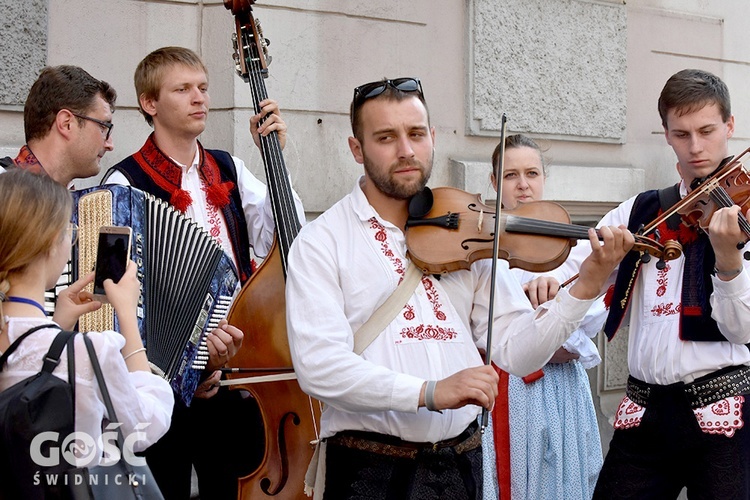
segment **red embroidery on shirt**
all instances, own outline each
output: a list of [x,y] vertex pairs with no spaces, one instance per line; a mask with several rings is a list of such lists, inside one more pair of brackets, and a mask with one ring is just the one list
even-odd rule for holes
[[415,318],[415,314],[413,308],[414,307],[407,303],[405,306],[403,316],[406,320],[410,321],[414,319]]
[[208,204],[207,207],[207,224],[209,228],[209,232],[214,239],[221,245],[223,244],[221,237],[221,229],[222,219],[221,215],[219,211],[215,206]]
[[672,268],[668,263],[664,269],[658,271],[656,281],[659,286],[656,291],[657,296],[661,297],[665,294],[668,284],[668,271]]
[[[449,340],[457,337],[457,332],[452,328],[445,328],[439,325],[423,324],[418,326],[403,328],[400,333],[403,338],[422,340]],[[399,283],[403,280],[405,270],[403,261],[394,254],[387,241],[387,233],[384,226],[373,217],[369,220],[371,228],[375,230],[374,236],[376,241],[380,242],[381,250],[386,257],[390,260],[400,278]],[[447,316],[443,310],[441,301],[433,282],[427,277],[423,277],[422,282],[432,306],[435,319],[439,321],[447,321]],[[406,320],[411,321],[417,319],[413,307],[407,304],[403,316]]]
[[432,326],[420,325],[416,327],[410,327],[402,329],[401,333],[401,337],[419,340],[450,340],[456,337],[457,333],[452,329],[447,329],[437,326]]
[[679,314],[681,310],[681,305],[679,304],[675,306],[673,302],[663,304],[659,304],[655,306],[651,309],[651,313],[655,316],[666,316],[670,315]]
[[434,286],[434,284],[431,280],[427,279],[422,281],[423,283],[428,297],[432,303],[434,313],[437,319],[443,321],[447,319],[445,314],[440,308],[440,304],[438,295],[437,291]]
[[387,242],[387,233],[384,226],[382,226],[374,217],[370,219],[370,227],[375,230],[375,239],[381,243],[381,249],[386,257],[388,257],[391,262],[394,266],[397,273],[402,278],[398,281],[400,283],[405,273],[404,266],[402,260],[394,255]]

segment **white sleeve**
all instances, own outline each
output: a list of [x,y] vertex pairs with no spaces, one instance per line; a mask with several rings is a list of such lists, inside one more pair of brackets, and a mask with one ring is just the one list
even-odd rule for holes
[[128,179],[118,170],[114,170],[112,174],[106,179],[106,184],[115,184],[129,186],[130,184]]
[[[591,253],[591,246],[589,240],[579,240],[576,245],[572,247],[569,255],[562,265],[546,274],[554,277],[562,284],[572,277],[578,274],[581,264]],[[632,197],[619,205],[619,206],[607,213],[599,222],[595,227],[628,225],[631,211],[636,197]],[[614,283],[619,265],[614,270],[604,287],[604,291]]]
[[351,412],[385,411],[390,410],[415,413],[418,407],[419,396],[424,379],[401,373],[373,363],[353,352],[353,333],[344,309],[345,298],[338,283],[337,261],[320,241],[306,237],[303,231],[294,241],[289,254],[289,266],[286,286],[287,328],[292,359],[302,390],[335,408]]
[[711,277],[714,289],[710,297],[710,302],[712,309],[712,318],[716,321],[720,331],[729,341],[738,344],[745,344],[750,343],[750,329],[746,328],[750,320],[750,262],[743,261],[744,269],[738,276],[729,281],[723,281],[715,276]]
[[[262,258],[266,256],[272,245],[276,228],[271,201],[267,191],[267,186],[252,174],[241,159],[232,156],[237,172],[237,185],[242,202],[242,208],[246,219],[249,241],[255,254]],[[302,225],[305,220],[304,208],[298,195],[292,188],[292,194],[298,220]],[[287,174],[291,186],[291,180]]]
[[[149,372],[141,371],[129,372],[120,350],[125,339],[118,333],[109,331],[107,332],[92,332],[87,334],[93,343],[118,420],[122,423],[121,429],[125,436],[137,433],[141,439],[134,442],[134,451],[141,451],[157,441],[169,429],[174,402],[173,392],[166,380]],[[75,347],[76,363],[91,370],[90,360],[82,336],[78,336]],[[94,391],[102,405],[101,393],[94,378]]]
[[[562,290],[554,299],[541,305],[534,311],[515,276],[510,272],[506,264],[497,268],[495,299],[493,314],[492,360],[502,369],[514,375],[522,377],[543,367],[555,352],[579,325],[594,300],[581,300],[571,296],[566,290]],[[472,315],[472,331],[481,335],[476,339],[478,347],[485,348],[487,343],[486,338],[489,314],[488,304],[491,275],[491,262],[488,258],[473,263],[472,272],[479,272]]]

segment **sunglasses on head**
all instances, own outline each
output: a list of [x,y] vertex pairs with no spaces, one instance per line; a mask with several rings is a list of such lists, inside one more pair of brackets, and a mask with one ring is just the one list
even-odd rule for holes
[[376,97],[381,94],[390,86],[402,92],[417,92],[422,98],[424,97],[420,80],[416,78],[407,77],[390,80],[383,80],[369,83],[356,87],[354,90],[353,102],[357,105],[362,104],[365,100]]

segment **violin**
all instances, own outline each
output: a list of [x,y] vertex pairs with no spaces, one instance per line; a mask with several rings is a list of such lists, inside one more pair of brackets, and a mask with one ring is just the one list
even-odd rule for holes
[[[409,218],[406,225],[406,243],[411,260],[424,271],[431,274],[445,273],[469,268],[474,261],[492,257],[495,220],[495,208],[482,203],[480,195],[449,187],[440,187],[432,190],[428,188],[413,197],[409,204]],[[569,215],[563,207],[556,203],[547,201],[537,201],[519,205],[517,209],[501,211],[497,257],[508,261],[510,267],[517,267],[534,272],[544,272],[552,270],[564,262],[578,239],[588,239],[588,227],[571,224]],[[633,249],[665,261],[677,258],[683,253],[680,244],[673,240],[662,243],[641,235],[634,235],[636,240]]]
[[690,193],[645,228],[645,232],[649,232],[673,215],[678,213],[683,223],[690,227],[698,228],[708,233],[708,227],[714,213],[719,209],[736,205],[740,206],[739,223],[740,227],[747,238],[744,242],[738,242],[738,248],[742,248],[750,237],[750,224],[744,215],[750,207],[750,176],[740,160],[750,152],[749,147],[734,160],[731,156],[721,164],[717,170],[708,177],[696,180]]
[[[245,336],[242,346],[223,371],[229,375],[219,384],[248,391],[258,402],[264,428],[264,453],[259,467],[247,476],[238,480],[238,498],[250,500],[272,497],[281,500],[304,499],[304,477],[314,451],[321,406],[301,390],[293,369],[286,328],[285,285],[288,251],[301,226],[297,216],[293,195],[277,134],[274,130],[267,136],[260,138],[268,190],[276,227],[275,241],[267,257],[242,288],[228,314],[228,321],[242,330]],[[224,6],[235,14],[234,55],[237,72],[251,87],[255,114],[260,112],[260,102],[268,97],[263,79],[267,76],[267,40],[263,37],[258,21],[252,17],[250,0],[224,0]]]

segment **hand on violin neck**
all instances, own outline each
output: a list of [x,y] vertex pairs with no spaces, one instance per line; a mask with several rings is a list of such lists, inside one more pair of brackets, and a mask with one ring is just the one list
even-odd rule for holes
[[597,237],[596,231],[589,229],[589,239],[592,251],[582,264],[579,273],[580,277],[570,289],[570,293],[573,297],[584,300],[594,299],[602,293],[604,285],[619,263],[634,245],[634,236],[624,225],[618,227],[612,226],[605,226],[598,229],[601,243]]
[[[738,248],[738,244],[745,242],[749,237],[741,228],[741,212],[738,204],[733,206],[719,209],[712,216],[708,228],[708,236],[716,257],[716,268],[722,270],[736,269],[742,266],[742,257],[741,252]],[[750,209],[744,217],[746,221],[750,214]]]

